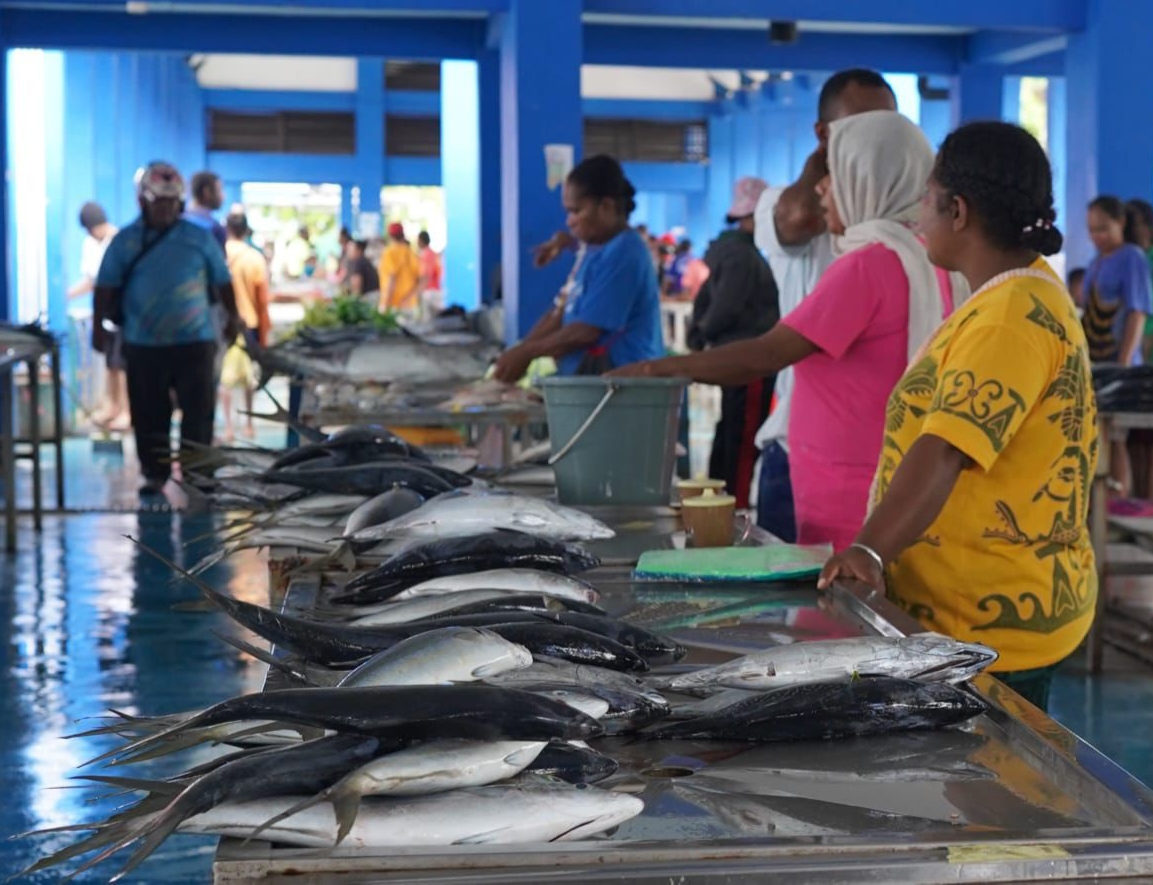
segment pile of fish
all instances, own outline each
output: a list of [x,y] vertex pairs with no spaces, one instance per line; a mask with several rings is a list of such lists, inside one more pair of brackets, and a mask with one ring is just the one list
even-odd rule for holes
[[379,379],[388,379],[389,383],[430,388],[458,386],[482,378],[500,348],[475,334],[455,334],[449,340],[433,336],[419,337],[407,332],[379,334],[356,328],[336,329],[304,330],[294,338],[258,351],[254,354],[265,376],[281,374],[310,379],[327,379],[354,383],[379,383]]
[[605,736],[632,735],[639,739],[765,742],[829,739],[952,727],[985,711],[984,703],[961,684],[996,660],[992,650],[929,633],[903,638],[864,637],[778,646],[713,666],[687,668],[677,640],[609,614],[583,575],[600,562],[582,543],[612,537],[612,530],[581,511],[479,485],[376,429],[362,428],[282,455],[263,465],[251,481],[303,490],[271,512],[253,514],[249,537],[272,531],[315,532],[321,551],[333,543],[375,562],[347,579],[329,569],[317,606],[307,612],[281,612],[235,598],[169,563],[198,586],[206,602],[275,647],[275,654],[236,639],[228,641],[274,668],[279,689],[229,699],[207,709],[150,717],[116,714],[84,735],[120,735],[126,743],[91,761],[121,766],[208,744],[228,744],[234,752],[161,781],[105,774],[88,777],[143,798],[104,821],[67,828],[91,833],[33,866],[37,870],[90,854],[80,871],[131,848],[121,875],[133,869],[172,832],[214,834],[317,850],[344,844],[367,848],[573,840],[605,832],[643,812],[643,800],[611,787],[618,763],[595,742]]

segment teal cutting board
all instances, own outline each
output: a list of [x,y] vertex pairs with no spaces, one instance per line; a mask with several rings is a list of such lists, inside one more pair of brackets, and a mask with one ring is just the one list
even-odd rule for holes
[[832,553],[831,546],[825,545],[811,547],[783,544],[774,544],[765,546],[646,551],[641,555],[634,573],[635,578],[641,580],[670,580],[694,582],[770,582],[817,575]]

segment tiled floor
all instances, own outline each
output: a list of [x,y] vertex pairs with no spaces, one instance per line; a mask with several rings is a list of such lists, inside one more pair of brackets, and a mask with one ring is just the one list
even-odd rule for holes
[[[211,542],[187,542],[207,533],[221,516],[134,511],[136,482],[133,466],[118,454],[94,455],[87,440],[68,444],[68,506],[88,512],[49,516],[38,538],[23,517],[16,557],[0,559],[0,782],[6,787],[0,811],[0,835],[94,819],[112,810],[118,800],[89,801],[107,791],[94,785],[62,790],[83,762],[113,745],[100,738],[63,741],[60,736],[82,729],[75,721],[104,713],[108,707],[149,714],[197,708],[258,687],[262,672],[211,634],[229,628],[221,616],[173,612],[172,603],[196,596],[189,587],[172,584],[170,572],[135,546],[128,535],[176,560],[191,563],[206,552]],[[1071,662],[1059,676],[1051,703],[1055,717],[1148,783],[1153,783],[1153,671],[1112,654],[1104,677],[1088,678],[1079,660]],[[171,840],[128,881],[143,883],[207,882],[214,840],[182,837]],[[263,560],[254,555],[235,557],[209,577],[242,598],[265,601],[267,586]],[[69,839],[65,833],[0,844],[0,878],[5,878]],[[81,882],[105,882],[116,867],[105,865],[79,878]],[[61,874],[53,870],[22,881],[38,883],[59,882]],[[267,444],[278,444],[283,432],[270,429],[261,435]],[[152,775],[174,770],[161,759],[146,770]]]

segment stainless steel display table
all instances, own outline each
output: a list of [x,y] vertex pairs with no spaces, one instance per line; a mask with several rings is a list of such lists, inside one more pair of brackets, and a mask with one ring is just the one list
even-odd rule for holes
[[[993,705],[968,728],[827,742],[760,745],[607,737],[594,745],[620,762],[620,771],[600,786],[641,795],[646,811],[608,835],[581,843],[371,851],[348,849],[320,853],[223,840],[214,865],[217,882],[591,883],[734,883],[775,876],[791,883],[859,881],[933,882],[1080,879],[1096,876],[1153,875],[1153,793],[1085,743],[990,677],[980,677],[973,687]],[[697,585],[633,582],[629,551],[673,544],[676,525],[671,512],[598,512],[622,533],[605,548],[609,564],[590,574],[609,612],[674,635],[691,650],[685,663],[709,663],[779,642],[870,633],[894,635],[918,630],[917,625],[879,595],[860,586],[837,586],[819,595],[809,582],[776,585]],[[285,607],[300,610],[312,606],[320,580],[314,577],[290,581]]]

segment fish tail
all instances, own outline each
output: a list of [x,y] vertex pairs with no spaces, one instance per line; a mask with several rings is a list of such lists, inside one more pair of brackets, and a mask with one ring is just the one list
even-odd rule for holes
[[216,744],[232,744],[245,738],[280,730],[294,731],[301,736],[302,741],[323,736],[323,729],[314,729],[304,726],[297,726],[285,723],[271,722],[266,722],[238,731],[219,736]]
[[303,686],[316,686],[317,684],[308,677],[306,673],[293,667],[287,660],[274,655],[269,651],[262,650],[236,637],[231,637],[214,630],[213,635],[224,642],[277,670]]
[[190,576],[198,576],[206,572],[227,558],[230,554],[228,548],[222,547],[221,549],[207,555],[196,563],[183,575],[177,575],[172,580],[173,584],[178,583],[181,577]]
[[173,729],[143,738],[117,750],[97,758],[94,762],[113,759],[107,764],[112,767],[141,762],[166,756],[205,743],[207,738],[192,727],[174,726]]
[[[9,882],[22,881],[33,874],[58,865],[107,844],[111,837],[105,832],[99,831],[38,860],[26,868],[14,874],[5,881]],[[56,832],[65,828],[56,828],[40,832]]]
[[182,784],[160,780],[102,775],[85,775],[76,777],[76,779],[119,787],[128,792],[144,792],[149,794],[170,795],[179,794],[183,789]]
[[135,849],[122,868],[109,879],[110,883],[118,882],[135,869],[162,844],[165,839],[175,831],[181,822],[189,816],[182,806],[179,797],[132,836],[132,841],[142,840],[140,845]]

